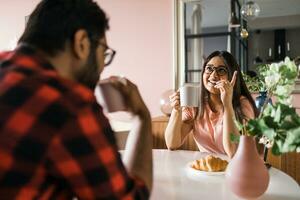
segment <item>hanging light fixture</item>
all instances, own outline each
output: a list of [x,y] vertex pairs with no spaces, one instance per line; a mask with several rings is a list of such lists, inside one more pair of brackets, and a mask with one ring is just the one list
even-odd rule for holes
[[242,28],[240,34],[241,38],[246,39],[248,38],[249,34],[246,28]]
[[254,1],[250,0],[246,0],[242,6],[240,11],[242,16],[245,20],[252,20],[256,18],[259,14],[260,12],[260,8],[258,4]]

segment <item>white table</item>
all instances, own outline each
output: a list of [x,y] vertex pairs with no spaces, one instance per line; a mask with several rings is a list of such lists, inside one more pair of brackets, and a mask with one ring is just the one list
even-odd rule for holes
[[[195,179],[187,173],[186,166],[188,162],[198,159],[206,155],[207,154],[194,151],[180,151],[158,150],[153,150],[154,176],[154,182],[151,196],[151,200],[206,200],[235,200],[239,199],[228,189],[225,183],[225,175],[217,176],[204,176],[203,179],[199,178]],[[270,177],[270,182],[267,191],[258,200],[300,200],[300,188],[296,181],[283,172],[274,168],[269,169]]]

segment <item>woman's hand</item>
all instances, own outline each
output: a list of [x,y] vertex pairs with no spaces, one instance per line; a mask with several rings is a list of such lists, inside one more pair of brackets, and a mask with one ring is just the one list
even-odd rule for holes
[[234,86],[236,82],[237,75],[237,71],[235,71],[233,75],[232,80],[230,82],[227,80],[222,80],[218,81],[216,85],[215,84],[215,88],[218,88],[220,91],[220,97],[224,107],[227,106],[232,105],[233,91]]
[[176,91],[176,92],[169,96],[169,97],[171,104],[172,108],[178,111],[180,108],[180,96],[179,91]]

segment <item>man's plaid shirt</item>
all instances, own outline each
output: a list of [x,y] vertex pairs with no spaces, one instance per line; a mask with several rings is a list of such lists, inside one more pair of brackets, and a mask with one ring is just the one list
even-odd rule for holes
[[96,102],[93,92],[81,84],[62,78],[49,63],[44,60],[34,49],[27,45],[20,45],[15,51],[0,53],[0,199],[71,199],[76,196],[80,199],[145,199],[149,198],[149,193],[143,182],[136,178],[129,177],[122,163],[109,122],[103,114],[102,109]]

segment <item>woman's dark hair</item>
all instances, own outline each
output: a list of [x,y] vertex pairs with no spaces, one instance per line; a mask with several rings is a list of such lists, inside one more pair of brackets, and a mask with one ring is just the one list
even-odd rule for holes
[[201,73],[201,77],[200,86],[201,90],[200,95],[200,101],[201,103],[198,110],[197,117],[202,118],[204,114],[204,103],[208,101],[207,100],[209,97],[209,93],[204,86],[203,81],[202,79],[205,67],[210,60],[214,57],[219,57],[223,60],[225,65],[228,70],[228,80],[231,80],[235,70],[236,72],[237,70],[237,77],[235,85],[233,91],[233,95],[232,102],[236,117],[238,121],[242,122],[242,120],[246,118],[245,117],[242,112],[240,101],[241,96],[243,96],[247,98],[252,106],[256,117],[257,115],[258,117],[258,111],[255,105],[255,103],[243,79],[241,71],[239,65],[238,66],[236,59],[229,52],[225,51],[215,51],[209,55],[203,65],[203,69]]
[[92,44],[95,43],[104,36],[105,32],[108,28],[108,20],[104,12],[97,4],[91,0],[42,0],[31,14],[28,21],[24,32],[19,41],[19,43],[26,43],[34,46],[42,50],[52,56],[56,55],[60,51],[64,50],[66,42],[74,40],[74,34],[80,29],[86,30],[90,39]]

